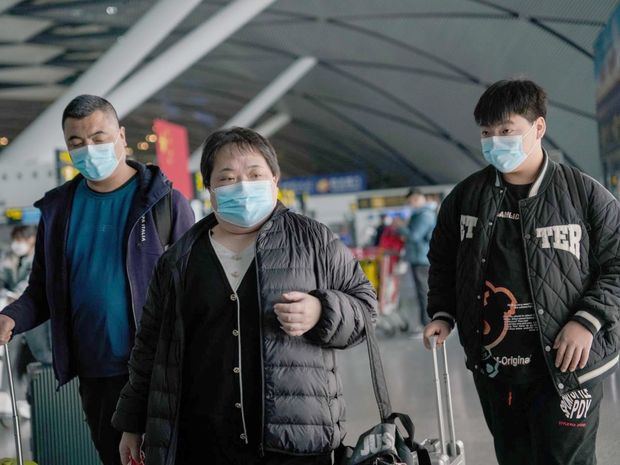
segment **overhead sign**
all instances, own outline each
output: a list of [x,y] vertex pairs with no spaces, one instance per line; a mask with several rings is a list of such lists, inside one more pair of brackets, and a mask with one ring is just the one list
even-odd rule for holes
[[362,209],[377,209],[384,208],[401,207],[407,204],[407,199],[405,195],[396,195],[394,196],[374,196],[363,198],[358,198],[357,208],[361,210]]
[[65,150],[64,151],[58,150],[56,152],[56,167],[58,183],[60,186],[66,182],[71,180],[80,173],[73,165],[69,152]]
[[187,129],[183,126],[159,119],[155,119],[153,127],[157,137],[156,150],[158,165],[164,173],[172,182],[175,188],[181,192],[187,199],[191,199],[193,196],[192,184],[188,167],[189,154],[189,143]]
[[32,207],[27,207],[23,208],[10,208],[6,209],[4,215],[6,219],[8,224],[35,225],[39,222],[41,214],[40,210],[36,208]]
[[344,193],[352,193],[366,190],[367,186],[367,178],[365,173],[361,172],[348,173],[329,175],[292,178],[281,180],[279,184],[281,189],[292,190],[299,194],[308,194],[312,195]]

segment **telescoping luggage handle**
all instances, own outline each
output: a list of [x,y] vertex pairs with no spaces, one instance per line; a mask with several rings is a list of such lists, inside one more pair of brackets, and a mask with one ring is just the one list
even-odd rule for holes
[[22,449],[20,425],[15,392],[12,374],[10,355],[8,345],[5,343],[4,348],[6,363],[7,376],[11,400],[13,416],[13,420],[17,458],[18,465],[24,465]]
[[443,344],[443,373],[444,387],[447,403],[449,441],[446,449],[445,432],[445,425],[442,389],[439,371],[439,366],[437,354],[437,335],[431,338],[431,343],[434,371],[434,379],[436,391],[437,409],[438,424],[441,448],[442,452],[446,453],[450,456],[456,456],[458,453],[458,448],[456,440],[452,399],[450,381],[448,371],[448,362],[447,357],[446,340]]

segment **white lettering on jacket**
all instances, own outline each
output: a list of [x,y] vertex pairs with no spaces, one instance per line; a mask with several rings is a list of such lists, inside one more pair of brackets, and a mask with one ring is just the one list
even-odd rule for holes
[[469,239],[473,238],[474,229],[478,221],[477,217],[465,215],[461,215],[460,220],[460,226],[461,240],[462,242],[465,238]]
[[580,259],[580,244],[582,236],[582,230],[580,225],[576,224],[570,224],[566,225],[561,225],[539,228],[536,229],[536,236],[541,239],[540,247],[544,249],[555,248],[553,249],[563,250],[571,253],[578,259]]

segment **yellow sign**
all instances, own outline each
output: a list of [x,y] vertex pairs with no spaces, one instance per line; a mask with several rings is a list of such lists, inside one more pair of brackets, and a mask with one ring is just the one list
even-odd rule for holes
[[5,210],[5,215],[9,220],[16,221],[21,221],[23,217],[23,209],[19,208],[13,208]]
[[57,151],[57,162],[58,180],[59,184],[63,184],[66,182],[71,180],[77,176],[79,172],[73,165],[70,155],[68,151]]
[[295,206],[296,200],[296,194],[294,190],[280,189],[278,193],[278,198],[282,203],[288,207],[292,207]]

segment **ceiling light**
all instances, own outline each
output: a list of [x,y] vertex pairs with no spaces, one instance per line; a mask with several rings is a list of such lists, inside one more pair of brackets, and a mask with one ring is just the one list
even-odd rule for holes
[[9,141],[10,140],[6,137],[0,137],[0,146],[4,146],[8,145]]
[[129,156],[133,155],[134,151],[131,147],[126,147],[126,155]]
[[146,136],[145,139],[148,142],[153,143],[157,142],[157,138],[158,139],[156,134],[150,134]]
[[150,145],[146,142],[141,142],[137,144],[137,148],[142,151],[144,151],[148,150],[149,146]]
[[106,13],[109,15],[113,15],[117,14],[118,10],[119,9],[115,6],[108,6],[106,9]]

